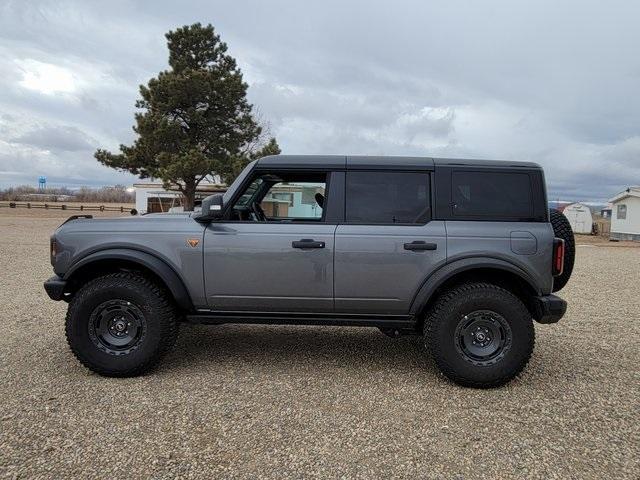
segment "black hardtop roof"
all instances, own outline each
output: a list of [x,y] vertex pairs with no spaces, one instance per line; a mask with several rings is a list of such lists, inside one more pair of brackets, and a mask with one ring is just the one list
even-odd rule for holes
[[500,167],[523,168],[541,168],[537,163],[529,162],[486,160],[457,159],[408,156],[354,156],[332,155],[274,155],[260,158],[257,163],[257,167],[278,168],[297,168],[312,169],[317,168],[340,169],[399,169],[412,170],[419,169],[432,170],[438,166]]

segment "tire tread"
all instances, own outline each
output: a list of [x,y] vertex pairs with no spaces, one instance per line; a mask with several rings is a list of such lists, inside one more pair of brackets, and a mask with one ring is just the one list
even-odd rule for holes
[[466,283],[450,289],[441,294],[428,313],[424,322],[424,343],[427,351],[432,357],[443,374],[453,381],[463,386],[475,388],[492,388],[504,385],[521,373],[528,363],[532,354],[535,341],[535,333],[532,323],[531,328],[527,329],[529,336],[526,340],[530,348],[525,353],[524,357],[516,369],[506,368],[491,382],[477,381],[461,375],[446,361],[442,351],[443,345],[434,337],[437,324],[447,318],[447,313],[454,301],[476,291],[484,290],[509,297],[520,306],[523,315],[530,317],[530,313],[520,299],[507,290],[491,283]]
[[[118,272],[98,277],[90,281],[79,290],[71,301],[67,312],[65,324],[65,333],[69,347],[76,358],[87,368],[103,376],[116,377],[131,377],[141,375],[156,365],[174,345],[178,335],[178,323],[176,319],[176,307],[166,291],[155,282],[142,274],[133,272]],[[73,317],[77,309],[85,299],[97,291],[116,286],[129,287],[131,282],[145,290],[147,295],[152,296],[157,303],[157,315],[156,320],[160,323],[161,333],[161,340],[147,360],[129,369],[110,369],[99,365],[83,354],[72,339]]]
[[550,220],[555,236],[565,241],[565,259],[562,274],[554,278],[553,289],[554,292],[560,291],[568,282],[571,276],[574,265],[575,257],[575,239],[573,231],[569,222],[563,213],[556,209],[550,209]]

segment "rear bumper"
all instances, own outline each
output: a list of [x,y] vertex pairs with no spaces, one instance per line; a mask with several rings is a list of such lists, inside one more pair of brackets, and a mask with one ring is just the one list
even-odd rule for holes
[[67,286],[67,282],[57,275],[50,278],[44,282],[44,288],[46,292],[52,300],[60,301],[64,299],[64,293]]
[[567,302],[563,299],[555,295],[551,294],[547,295],[534,297],[535,310],[536,310],[535,320],[540,323],[545,324],[557,323],[565,314],[567,307]]

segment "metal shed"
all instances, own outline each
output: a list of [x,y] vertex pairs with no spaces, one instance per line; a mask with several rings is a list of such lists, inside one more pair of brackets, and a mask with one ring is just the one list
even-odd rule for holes
[[572,203],[565,207],[562,213],[566,216],[570,223],[574,233],[591,234],[592,230],[593,220],[591,211],[589,207],[581,203]]

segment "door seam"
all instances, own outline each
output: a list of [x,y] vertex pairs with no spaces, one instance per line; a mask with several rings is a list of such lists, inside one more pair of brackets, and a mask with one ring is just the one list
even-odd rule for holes
[[336,278],[336,252],[337,244],[336,246],[337,237],[336,233],[339,226],[339,224],[336,224],[334,229],[333,236],[333,248],[332,271],[332,285],[333,311],[335,314],[336,308],[335,304],[336,300],[335,288]]

